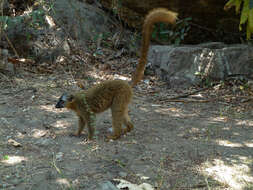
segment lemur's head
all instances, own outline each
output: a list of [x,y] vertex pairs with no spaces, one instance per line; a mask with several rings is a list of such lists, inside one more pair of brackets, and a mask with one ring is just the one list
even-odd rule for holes
[[73,103],[74,97],[72,94],[63,93],[61,97],[59,99],[56,105],[55,104],[55,108],[65,108],[65,107],[69,108],[72,106],[69,106]]

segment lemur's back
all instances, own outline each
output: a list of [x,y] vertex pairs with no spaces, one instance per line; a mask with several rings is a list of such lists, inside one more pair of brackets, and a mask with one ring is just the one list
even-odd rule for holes
[[132,89],[127,82],[120,80],[112,80],[110,81],[106,81],[94,86],[94,87],[90,88],[84,92],[86,96],[86,100],[89,105],[91,110],[96,113],[98,113],[102,112],[111,107],[115,99],[119,100],[120,98],[120,102],[118,101],[119,104],[126,104],[126,106],[130,103],[132,96]]

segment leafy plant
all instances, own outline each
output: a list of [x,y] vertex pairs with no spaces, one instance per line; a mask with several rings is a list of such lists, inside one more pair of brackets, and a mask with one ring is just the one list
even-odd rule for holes
[[249,40],[253,31],[253,0],[230,0],[225,4],[224,9],[225,10],[227,10],[234,6],[235,8],[236,14],[240,14],[239,13],[241,10],[241,15],[240,19],[239,30],[242,30],[242,25],[246,24],[246,32],[247,40]]
[[26,24],[28,20],[28,23],[29,25],[34,28],[37,28],[42,25],[45,24],[44,15],[45,17],[45,11],[43,9],[37,10],[36,10],[24,16],[8,17],[10,16],[0,16],[0,21],[2,28],[2,29],[6,30],[8,27],[12,28],[16,26],[18,26],[25,22]]
[[192,18],[189,17],[178,21],[173,29],[174,30],[169,30],[167,24],[161,23],[155,25],[155,28],[152,34],[152,38],[157,38],[159,41],[164,42],[169,42],[169,43],[178,45],[179,44],[182,42],[190,29],[190,25],[189,22]]
[[4,155],[3,158],[5,160],[9,160],[9,156],[8,155]]
[[34,11],[30,14],[32,20],[31,25],[31,26],[36,28],[44,24],[45,24],[44,15],[45,17],[45,11],[43,9],[39,9]]
[[119,12],[119,8],[122,8],[122,0],[113,0],[112,3],[112,9],[114,14],[117,15]]

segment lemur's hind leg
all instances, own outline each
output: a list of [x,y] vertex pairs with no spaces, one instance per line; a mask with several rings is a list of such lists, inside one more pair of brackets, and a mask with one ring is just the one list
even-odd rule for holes
[[131,131],[134,127],[128,114],[128,109],[126,109],[124,115],[124,121],[123,119],[124,125],[127,127],[125,128],[124,129],[124,134]]
[[125,124],[126,124],[127,128],[127,131],[131,129],[130,119],[127,113],[128,107],[131,97],[128,96],[123,93],[121,93],[114,97],[113,102],[111,108],[112,115],[112,119],[113,135],[107,137],[110,139],[117,139],[123,134],[127,132],[124,130],[122,130],[122,125]]

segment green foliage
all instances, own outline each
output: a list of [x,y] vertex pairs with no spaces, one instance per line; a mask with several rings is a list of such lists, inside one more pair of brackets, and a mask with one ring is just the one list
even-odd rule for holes
[[238,13],[241,12],[240,22],[239,26],[239,30],[242,30],[242,25],[246,25],[246,33],[247,39],[248,41],[251,37],[252,32],[253,34],[253,0],[229,0],[224,7],[224,10],[227,10],[234,6],[235,8],[236,14],[240,14]]
[[112,0],[112,7],[113,13],[114,15],[118,15],[120,7],[121,9],[122,7],[122,0]]
[[181,43],[184,39],[190,29],[190,25],[189,22],[192,18],[189,17],[189,18],[184,19],[177,22],[175,27],[173,27],[173,30],[169,30],[168,27],[168,25],[163,23],[156,24],[154,30],[152,34],[152,38],[157,38],[159,41],[164,42],[168,42],[172,44],[176,44],[177,45]]
[[30,23],[32,27],[36,27],[35,28],[40,26],[44,24],[45,24],[44,15],[45,17],[45,11],[42,9],[38,9],[40,10],[36,10],[32,12],[31,12],[30,16],[32,20],[31,21]]
[[30,27],[37,28],[42,25],[45,24],[44,15],[45,17],[45,12],[43,9],[39,9],[34,11],[26,15],[18,16],[14,17],[4,16],[0,16],[0,25],[2,26],[1,30],[2,29],[6,30],[9,26],[9,28],[14,28],[15,26],[19,26],[23,24],[21,23],[27,23]]
[[3,158],[5,160],[9,160],[9,156],[8,155],[4,155]]
[[6,16],[0,16],[0,24],[1,28],[0,29],[6,30],[4,29],[6,29],[8,25],[7,26],[8,17]]

